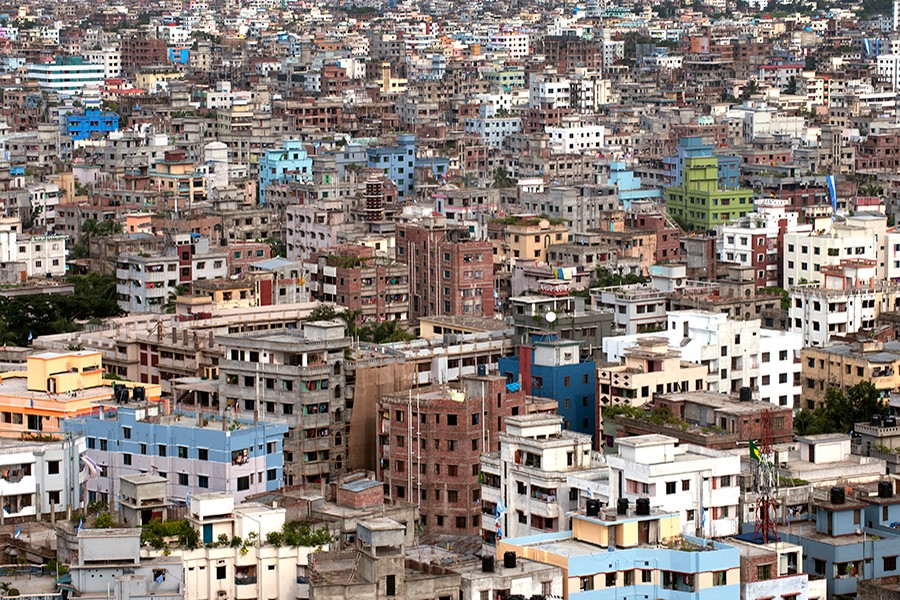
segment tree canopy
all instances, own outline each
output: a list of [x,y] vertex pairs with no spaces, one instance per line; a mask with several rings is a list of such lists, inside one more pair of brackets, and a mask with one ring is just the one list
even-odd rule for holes
[[824,406],[812,411],[805,409],[799,411],[794,419],[794,430],[799,435],[806,435],[828,433],[849,433],[857,422],[868,422],[873,415],[886,415],[888,410],[878,389],[869,381],[863,381],[847,389],[846,394],[838,388],[830,388],[826,391]]

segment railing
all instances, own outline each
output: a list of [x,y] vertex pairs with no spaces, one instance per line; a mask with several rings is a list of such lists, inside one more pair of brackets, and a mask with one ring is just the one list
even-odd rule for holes
[[246,576],[242,577],[236,576],[235,579],[235,585],[255,585],[257,582],[257,576]]

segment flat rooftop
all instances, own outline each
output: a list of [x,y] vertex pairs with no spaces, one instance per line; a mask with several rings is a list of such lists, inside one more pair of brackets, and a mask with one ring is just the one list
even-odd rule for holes
[[23,398],[34,400],[51,400],[62,403],[81,401],[94,401],[98,402],[112,399],[114,394],[112,386],[107,385],[75,390],[71,392],[59,393],[53,393],[42,391],[29,390],[27,384],[27,375],[23,370],[12,373],[4,373],[0,382],[0,398],[5,396]]

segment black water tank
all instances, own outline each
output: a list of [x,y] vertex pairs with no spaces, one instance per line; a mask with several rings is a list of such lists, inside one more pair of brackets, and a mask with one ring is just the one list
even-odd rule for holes
[[893,497],[893,486],[891,481],[885,481],[883,480],[878,482],[878,497],[888,499]]
[[629,508],[630,503],[627,498],[619,498],[617,502],[617,515],[626,515]]
[[872,426],[879,427],[881,426],[882,420],[881,415],[876,414],[871,417],[871,419],[870,423]]
[[650,516],[650,498],[638,498],[636,501],[636,514],[639,516]]
[[513,551],[505,551],[503,561],[504,568],[516,568],[516,553]]
[[487,374],[487,366],[483,364],[479,364],[481,365],[477,365],[477,375],[480,376],[486,376]]
[[846,498],[845,493],[845,489],[839,486],[831,487],[830,494],[830,503],[837,505],[844,504]]
[[885,427],[896,427],[897,425],[897,418],[894,416],[888,416],[884,418],[883,422]]
[[599,516],[600,510],[600,504],[599,500],[593,499],[588,499],[586,507],[586,515],[590,517],[594,517]]
[[134,400],[142,403],[145,399],[145,388],[141,386],[135,386],[132,391]]
[[741,387],[739,393],[739,398],[741,402],[748,402],[752,400],[752,391],[750,387]]
[[493,573],[495,569],[494,562],[494,556],[482,556],[482,572],[489,573]]

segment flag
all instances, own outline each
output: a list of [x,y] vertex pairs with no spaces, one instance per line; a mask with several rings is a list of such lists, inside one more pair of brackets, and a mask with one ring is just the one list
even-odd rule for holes
[[81,459],[89,471],[91,478],[98,476],[101,469],[99,464],[87,455],[81,455]]
[[76,533],[78,531],[81,531],[83,527],[83,517],[79,519],[79,523],[76,529]]
[[13,539],[19,539],[21,535],[22,528],[21,523],[17,528],[17,529],[13,537],[15,538]]
[[499,520],[500,516],[506,512],[507,508],[503,502],[501,497],[497,503],[495,510],[495,514]]
[[185,499],[185,503],[188,508],[190,508],[190,494],[189,489],[186,493]]
[[752,459],[759,463],[763,462],[762,461],[762,457],[761,452],[759,448],[754,441],[750,440],[750,455]]
[[499,517],[496,521],[496,540],[500,542],[503,538],[503,536],[502,531],[499,519]]
[[29,331],[28,337],[27,339],[29,343],[33,340],[33,332],[31,331]]
[[705,508],[701,506],[701,531],[705,531]]
[[594,493],[592,488],[590,486],[587,489],[589,499],[594,497]]
[[165,573],[164,571],[159,573],[159,575],[155,578],[155,582],[158,584],[164,583],[165,579]]

